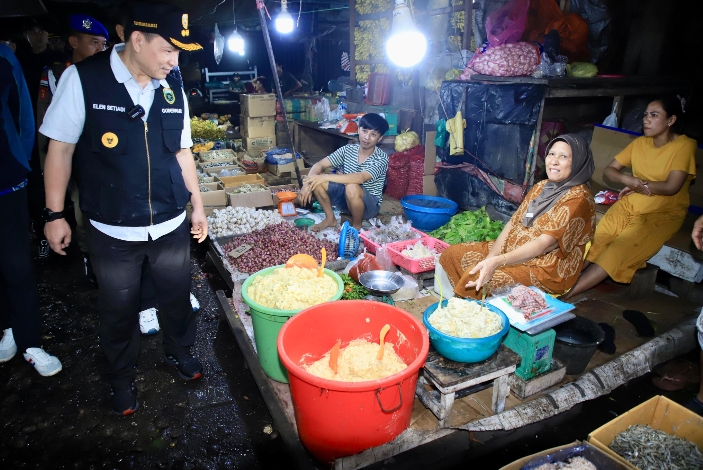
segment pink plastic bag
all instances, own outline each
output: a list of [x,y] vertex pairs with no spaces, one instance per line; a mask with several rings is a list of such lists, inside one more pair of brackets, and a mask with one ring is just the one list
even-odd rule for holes
[[490,46],[496,46],[507,43],[519,41],[525,30],[527,19],[527,14],[530,4],[530,0],[513,0],[497,10],[490,13],[486,19],[486,28],[487,38]]

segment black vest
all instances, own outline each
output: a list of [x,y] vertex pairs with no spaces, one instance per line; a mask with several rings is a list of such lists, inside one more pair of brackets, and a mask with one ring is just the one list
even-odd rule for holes
[[89,219],[111,225],[133,227],[143,227],[167,221],[180,215],[191,198],[185,185],[181,169],[175,155],[180,150],[185,108],[181,86],[171,77],[166,78],[170,88],[156,88],[146,124],[141,118],[131,121],[126,113],[135,107],[124,85],[117,81],[110,66],[110,54],[103,53],[75,64],[80,77],[85,101],[86,117],[83,131],[74,151],[74,169],[80,189],[80,208]]

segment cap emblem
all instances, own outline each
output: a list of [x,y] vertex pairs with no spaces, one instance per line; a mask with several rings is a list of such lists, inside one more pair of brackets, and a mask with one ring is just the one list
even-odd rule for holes
[[92,24],[91,20],[86,18],[86,19],[83,20],[82,23],[83,28],[87,30],[91,30],[92,26]]
[[182,23],[183,29],[188,29],[188,14],[183,14],[182,17]]

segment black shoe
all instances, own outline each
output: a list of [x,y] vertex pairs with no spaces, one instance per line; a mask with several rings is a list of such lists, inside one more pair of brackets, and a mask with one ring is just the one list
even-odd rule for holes
[[98,283],[97,279],[93,271],[89,256],[87,253],[83,253],[84,268],[84,272],[90,283],[94,284],[96,287]]
[[194,380],[200,378],[202,375],[202,366],[199,360],[184,348],[185,349],[178,353],[172,353],[166,352],[165,357],[165,361],[167,364],[177,368],[180,376],[184,379],[188,381]]
[[40,259],[47,259],[49,256],[50,252],[50,248],[47,240],[41,240],[40,243],[39,247],[38,256]]
[[111,385],[110,401],[111,413],[122,416],[127,416],[133,414],[138,409],[139,405],[136,388],[133,381],[117,383]]

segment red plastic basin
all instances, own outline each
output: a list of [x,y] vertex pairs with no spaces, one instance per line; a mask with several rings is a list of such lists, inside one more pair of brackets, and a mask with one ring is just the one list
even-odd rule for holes
[[[278,336],[278,350],[280,359],[288,371],[292,398],[299,435],[304,446],[320,461],[330,463],[336,458],[358,453],[391,441],[407,428],[410,423],[419,369],[424,365],[429,349],[428,333],[421,322],[403,310],[380,302],[360,300],[330,302],[303,310],[285,323]],[[384,340],[393,343],[395,350],[408,366],[403,371],[383,379],[353,383],[328,380],[314,376],[303,369],[300,364],[309,365],[324,356],[340,338],[344,348],[350,341],[361,338],[378,343],[380,330],[386,323],[392,326]]]

